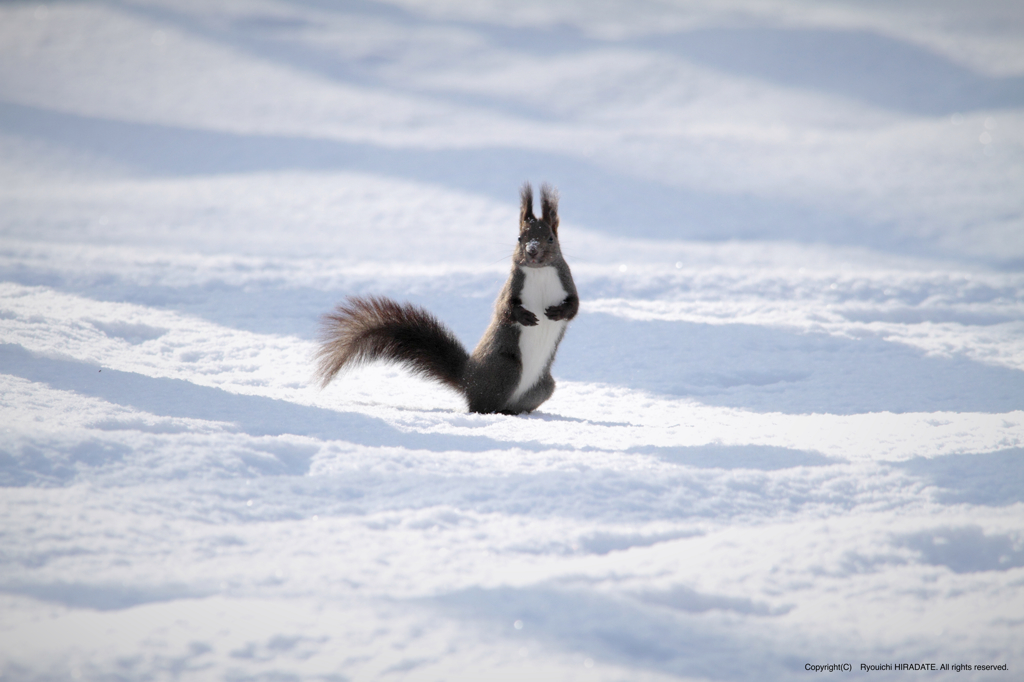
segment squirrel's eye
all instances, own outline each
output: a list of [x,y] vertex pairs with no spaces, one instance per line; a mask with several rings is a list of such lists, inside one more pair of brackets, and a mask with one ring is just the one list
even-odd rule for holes
[[518,238],[518,242],[521,243],[523,242],[523,236],[521,236]]
[[549,243],[553,243],[554,239],[553,237],[549,237],[548,242]]

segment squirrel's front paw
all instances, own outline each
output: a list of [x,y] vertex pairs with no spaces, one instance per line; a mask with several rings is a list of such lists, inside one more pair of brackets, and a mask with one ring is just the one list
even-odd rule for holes
[[557,306],[550,306],[545,311],[545,315],[551,320],[555,321],[569,318],[568,311],[568,306],[564,303]]
[[536,326],[538,323],[538,318],[534,313],[521,306],[516,306],[512,311],[513,318],[516,322],[525,326]]
[[545,311],[545,316],[552,320],[570,320],[577,314],[579,303],[578,298],[571,296],[557,306],[550,306]]

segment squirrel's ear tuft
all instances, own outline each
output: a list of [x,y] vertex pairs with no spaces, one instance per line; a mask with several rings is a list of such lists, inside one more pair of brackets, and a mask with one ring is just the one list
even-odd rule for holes
[[525,182],[520,190],[521,200],[520,225],[524,224],[529,219],[534,219],[533,206],[533,195],[532,188],[529,182]]
[[558,210],[558,193],[553,187],[545,183],[541,188],[541,196],[542,220],[548,224],[556,235],[559,223]]

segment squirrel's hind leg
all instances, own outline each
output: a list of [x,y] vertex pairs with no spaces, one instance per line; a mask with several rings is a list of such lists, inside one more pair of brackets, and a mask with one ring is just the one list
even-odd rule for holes
[[528,391],[521,396],[513,403],[506,406],[501,411],[506,414],[519,414],[532,412],[543,403],[549,399],[553,393],[555,388],[555,382],[550,372],[546,372]]
[[502,412],[507,409],[507,404],[517,385],[521,371],[521,365],[517,357],[498,353],[492,356],[482,363],[471,360],[463,385],[463,390],[470,412],[488,414]]

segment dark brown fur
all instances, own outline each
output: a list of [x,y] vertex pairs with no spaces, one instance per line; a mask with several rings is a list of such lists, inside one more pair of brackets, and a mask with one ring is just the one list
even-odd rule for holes
[[363,364],[378,360],[390,361],[399,358],[413,371],[425,377],[437,380],[459,390],[468,355],[458,339],[427,311],[410,304],[403,305],[384,297],[352,297],[322,318],[322,344],[317,354],[317,373],[324,388],[345,365]]

